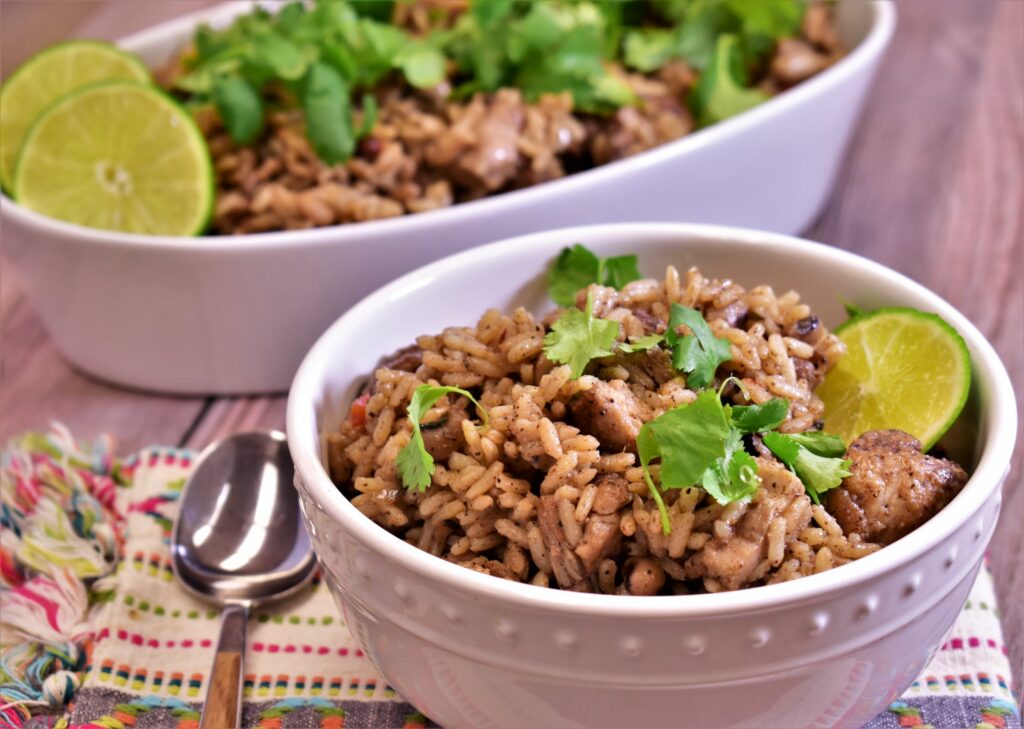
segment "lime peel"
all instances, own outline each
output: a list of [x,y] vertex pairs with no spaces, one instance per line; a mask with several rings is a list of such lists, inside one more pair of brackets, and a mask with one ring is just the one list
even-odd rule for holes
[[90,40],[74,40],[56,44],[37,53],[15,70],[0,88],[0,182],[8,191],[12,190],[17,157],[26,135],[37,118],[53,103],[72,91],[97,82],[119,80],[150,81],[150,74],[145,65],[136,57],[107,42]]
[[966,344],[957,331],[938,315],[907,307],[886,307],[855,316],[835,329],[835,334],[847,345],[847,353],[831,371],[816,392],[825,404],[824,430],[840,435],[848,442],[871,430],[895,428],[909,433],[921,441],[925,451],[929,450],[957,419],[967,400],[971,379],[970,357]]
[[206,228],[213,210],[215,187],[212,166],[204,137],[189,114],[178,103],[157,88],[128,80],[90,85],[68,94],[44,112],[26,135],[15,170],[15,189],[20,203],[37,212],[74,224],[131,233],[186,236],[198,235]]

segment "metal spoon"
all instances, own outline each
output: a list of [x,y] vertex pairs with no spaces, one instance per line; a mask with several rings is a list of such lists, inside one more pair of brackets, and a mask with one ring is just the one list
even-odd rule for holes
[[310,580],[316,562],[311,545],[301,521],[298,496],[293,484],[294,468],[283,434],[274,430],[234,434],[209,446],[199,457],[181,495],[180,506],[172,537],[172,567],[179,580],[191,593],[223,607],[220,633],[199,729],[223,729],[240,726],[247,619],[251,606],[295,593]]

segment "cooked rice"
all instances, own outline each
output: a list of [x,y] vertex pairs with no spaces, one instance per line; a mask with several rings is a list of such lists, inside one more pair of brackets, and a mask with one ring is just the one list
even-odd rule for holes
[[[199,107],[195,115],[211,152],[217,184],[217,197],[212,224],[218,234],[238,234],[300,229],[375,220],[428,211],[552,180],[634,155],[683,136],[697,128],[685,100],[699,75],[682,60],[672,60],[657,71],[646,75],[616,70],[640,101],[605,117],[575,110],[570,93],[547,94],[530,103],[517,89],[505,88],[464,101],[450,100],[448,81],[429,91],[403,86],[394,77],[372,89],[380,111],[372,133],[361,141],[353,158],[342,164],[326,165],[314,153],[305,135],[303,114],[286,94],[270,100],[284,109],[269,115],[266,132],[251,146],[234,144],[213,106]],[[798,37],[780,41],[759,77],[758,89],[772,95],[801,82],[839,60],[844,53],[829,3],[809,4]],[[395,4],[395,23],[419,32],[463,10],[463,0],[418,0]],[[159,82],[173,92],[175,81],[186,72],[188,48],[155,74]],[[530,357],[527,349],[514,356]]]
[[[568,367],[554,364],[541,354],[545,327],[558,313],[539,321],[521,307],[509,314],[488,309],[474,327],[455,327],[417,338],[423,362],[411,372],[383,366],[374,373],[364,424],[348,419],[328,439],[329,460],[335,480],[363,514],[419,548],[472,569],[516,581],[608,593],[655,591],[672,594],[715,591],[788,580],[843,565],[880,548],[844,531],[821,505],[812,505],[799,481],[765,451],[758,460],[762,486],[751,500],[720,506],[697,487],[663,492],[672,529],[666,536],[634,453],[604,451],[598,439],[581,431],[569,412],[572,398],[602,383],[609,372],[656,416],[697,396],[675,372],[661,382],[642,366],[643,355],[618,355],[592,364],[586,375],[571,381]],[[694,268],[682,274],[670,266],[663,280],[634,281],[620,290],[591,285],[595,315],[621,322],[621,336],[637,337],[664,328],[672,302],[701,309],[714,332],[733,344],[733,359],[720,366],[719,377],[738,377],[754,403],[778,396],[790,399],[791,412],[779,430],[792,434],[820,427],[823,405],[812,389],[845,351],[841,342],[820,325],[794,291],[777,295],[768,285],[746,290],[730,280],[707,279]],[[431,487],[423,492],[402,488],[394,460],[412,434],[405,410],[415,388],[425,383],[473,387],[490,416],[487,429],[462,419],[460,446],[437,464]],[[736,541],[753,509],[772,498],[785,500],[788,507],[771,518],[757,563],[741,577],[713,567],[714,552]],[[618,546],[586,569],[580,559],[604,519],[618,531]],[[423,419],[425,427],[448,427],[458,398],[442,398]],[[609,513],[600,479],[622,479],[620,499]],[[725,397],[746,403],[739,387],[729,386]]]

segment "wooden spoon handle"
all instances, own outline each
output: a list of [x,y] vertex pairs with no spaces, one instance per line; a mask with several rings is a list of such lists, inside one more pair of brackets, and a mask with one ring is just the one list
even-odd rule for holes
[[239,729],[241,721],[241,706],[248,608],[243,605],[227,605],[222,614],[220,635],[212,668],[210,674],[207,693],[201,716],[200,729]]

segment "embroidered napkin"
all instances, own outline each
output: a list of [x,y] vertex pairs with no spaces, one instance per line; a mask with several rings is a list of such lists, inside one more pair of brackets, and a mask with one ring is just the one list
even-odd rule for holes
[[[28,435],[8,449],[3,469],[0,550],[0,578],[3,637],[0,641],[0,723],[16,727],[175,727],[196,728],[219,625],[217,611],[177,587],[170,568],[168,541],[177,501],[194,456],[188,451],[151,447],[120,463],[113,460],[106,440],[85,449],[59,428],[48,437]],[[316,580],[310,590],[288,601],[257,609],[251,621],[246,665],[243,725],[247,727],[357,728],[390,729],[430,726],[429,720],[399,698],[375,670],[346,629],[327,589]],[[869,729],[908,727],[963,729],[1021,728],[990,575],[983,569],[947,642],[905,696],[867,725]]]

